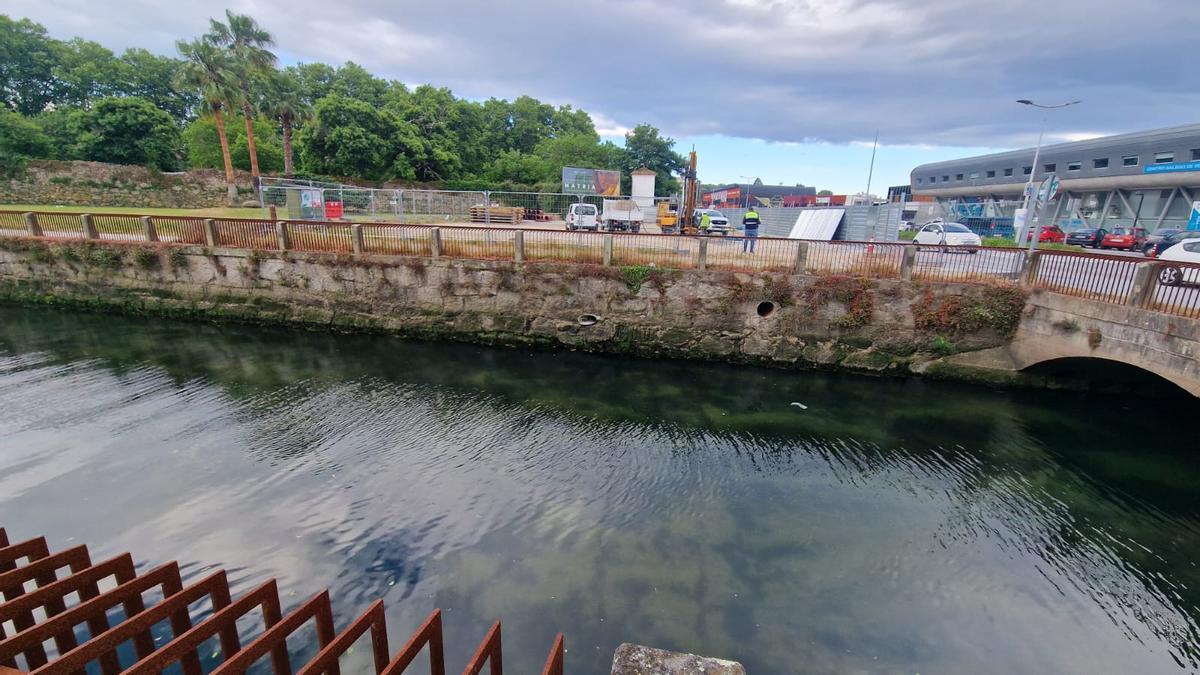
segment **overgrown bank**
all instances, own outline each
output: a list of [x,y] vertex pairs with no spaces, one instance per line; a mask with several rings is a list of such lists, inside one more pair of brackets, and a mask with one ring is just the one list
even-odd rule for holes
[[191,247],[0,239],[0,298],[23,303],[45,303],[193,319],[284,324],[323,329],[382,332],[412,337],[756,364],[790,368],[820,368],[895,375],[925,374],[1010,384],[1045,384],[1023,375],[991,372],[948,373],[935,367],[945,355],[1002,346],[1013,336],[1024,302],[1024,292],[1014,286],[912,285],[897,280],[828,276],[759,275],[591,265],[527,264],[493,261],[257,252]]

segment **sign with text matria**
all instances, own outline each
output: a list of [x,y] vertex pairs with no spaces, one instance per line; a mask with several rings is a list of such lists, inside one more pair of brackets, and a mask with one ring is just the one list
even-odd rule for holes
[[563,167],[562,172],[563,193],[573,194],[611,196],[619,196],[621,176],[619,171],[572,167]]

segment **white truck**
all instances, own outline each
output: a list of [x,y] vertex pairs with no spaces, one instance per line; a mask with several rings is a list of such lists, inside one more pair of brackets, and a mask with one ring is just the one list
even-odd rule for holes
[[600,219],[603,229],[610,232],[618,231],[639,232],[644,221],[644,214],[636,202],[632,200],[626,200],[604,199]]

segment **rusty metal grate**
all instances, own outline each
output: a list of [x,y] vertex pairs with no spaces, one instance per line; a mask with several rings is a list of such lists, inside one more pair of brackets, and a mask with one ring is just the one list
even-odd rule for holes
[[[383,601],[379,599],[340,633],[336,632],[329,593],[323,590],[287,614],[283,614],[275,579],[271,579],[234,600],[225,573],[222,569],[184,587],[178,563],[169,561],[139,576],[128,552],[93,565],[87,546],[78,546],[52,554],[44,537],[10,544],[6,531],[0,527],[0,675],[83,673],[94,663],[104,675],[119,673],[158,673],[175,666],[186,675],[201,674],[200,647],[216,637],[220,663],[211,671],[216,674],[242,673],[265,657],[273,674],[340,675],[339,658],[368,635],[375,674],[399,675],[426,651],[432,675],[445,675],[441,611],[436,609],[393,658],[389,650]],[[500,621],[494,623],[464,670],[464,675],[476,675],[487,667],[492,675],[503,675]],[[292,664],[286,638],[311,625],[315,628],[319,650],[306,664]],[[561,632],[555,639],[542,675],[563,675],[564,644]],[[261,617],[261,632],[244,647],[239,637],[238,621]],[[135,661],[122,665],[117,649],[131,643]],[[191,607],[207,603],[212,612],[197,620]],[[156,640],[152,631],[165,624],[171,637]],[[112,610],[120,608],[122,619],[114,623]],[[145,593],[162,599],[147,605]],[[100,584],[116,585],[102,593]]]

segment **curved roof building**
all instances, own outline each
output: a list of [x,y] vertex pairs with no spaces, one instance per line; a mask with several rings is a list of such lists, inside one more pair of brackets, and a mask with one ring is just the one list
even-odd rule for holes
[[920,165],[910,173],[913,194],[934,196],[940,201],[986,202],[1021,199],[1024,187],[1031,177],[1036,186],[1050,173],[1059,176],[1061,197],[1050,205],[1052,215],[1043,210],[1041,221],[1066,220],[1067,227],[1127,224],[1134,219],[1150,228],[1187,221],[1193,201],[1200,200],[1200,123],[1181,126],[1043,146],[1035,168],[1033,148]]

